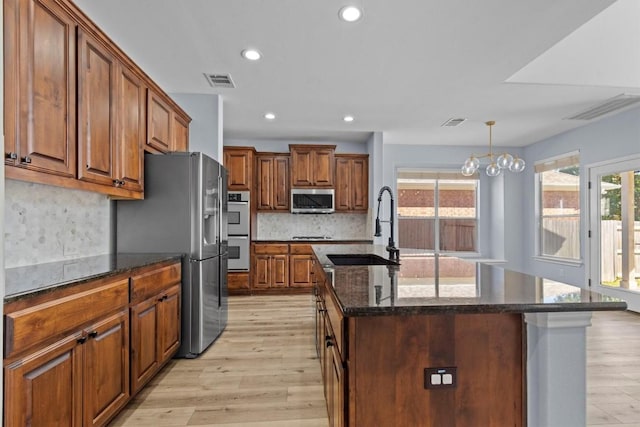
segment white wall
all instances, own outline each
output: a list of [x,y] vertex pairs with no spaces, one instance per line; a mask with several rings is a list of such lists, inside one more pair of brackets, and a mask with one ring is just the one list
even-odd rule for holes
[[222,149],[222,122],[223,112],[222,99],[220,95],[197,94],[174,93],[170,95],[173,100],[179,104],[192,119],[189,129],[189,151],[202,152],[215,159],[219,162],[223,164]]
[[586,236],[588,228],[588,210],[587,167],[592,164],[628,156],[640,154],[640,108],[635,108],[553,137],[529,146],[525,148],[524,156],[529,166],[525,171],[525,180],[522,185],[523,205],[520,211],[524,226],[522,243],[525,262],[523,268],[525,272],[566,282],[583,287],[587,287],[588,271],[584,264],[576,266],[546,262],[535,258],[535,249],[536,229],[533,164],[537,161],[578,150],[580,154],[580,164],[581,218],[580,233],[582,237],[581,254],[583,261],[589,248]]

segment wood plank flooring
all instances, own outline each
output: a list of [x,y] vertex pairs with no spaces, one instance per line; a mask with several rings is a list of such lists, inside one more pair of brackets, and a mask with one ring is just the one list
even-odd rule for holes
[[[312,298],[308,295],[292,296],[258,296],[230,298],[229,323],[225,332],[209,350],[196,360],[177,359],[171,361],[109,426],[156,426],[175,427],[198,426],[236,427],[327,427],[328,423],[318,360],[315,356]],[[588,328],[587,349],[588,425],[603,427],[640,427],[640,315],[617,312],[598,312],[593,315],[592,326]]]
[[314,339],[315,330],[311,295],[271,296],[231,297],[229,305],[229,322],[227,328],[214,344],[197,359],[177,359],[170,362],[112,423],[111,426],[156,426],[179,427],[185,426],[248,427],[327,427],[328,423],[319,363],[316,357]]

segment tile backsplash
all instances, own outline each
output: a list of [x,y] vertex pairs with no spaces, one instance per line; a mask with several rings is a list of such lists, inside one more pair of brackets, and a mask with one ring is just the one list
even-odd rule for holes
[[374,236],[367,234],[367,214],[336,213],[332,214],[298,214],[276,213],[258,213],[257,218],[257,240],[289,240],[295,236],[328,236],[334,239],[359,240],[371,240]]
[[104,195],[96,193],[5,179],[5,211],[4,242],[5,268],[15,267],[106,254],[110,252],[112,202]]

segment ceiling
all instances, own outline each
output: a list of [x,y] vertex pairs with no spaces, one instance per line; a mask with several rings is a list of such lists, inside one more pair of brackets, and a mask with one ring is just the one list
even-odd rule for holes
[[[220,94],[223,100],[224,138],[248,138],[323,141],[367,141],[372,131],[382,132],[384,144],[463,145],[487,145],[488,135],[484,121],[495,120],[492,139],[497,146],[523,146],[591,122],[563,119],[619,94],[640,94],[640,2],[636,0],[543,0],[531,1],[495,0],[122,0],[74,0],[120,47],[169,93]],[[338,10],[348,2],[363,7],[364,15],[358,22],[349,24],[338,19]],[[236,88],[212,88],[202,73],[230,74]],[[239,55],[246,47],[258,48],[264,58],[252,63]],[[468,119],[456,128],[440,126],[449,118]],[[263,118],[267,111],[278,115],[272,122]],[[341,118],[348,113],[356,119],[346,124]]]

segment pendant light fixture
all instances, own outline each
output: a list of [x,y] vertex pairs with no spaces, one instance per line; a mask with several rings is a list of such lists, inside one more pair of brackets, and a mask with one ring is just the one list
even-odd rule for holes
[[484,123],[489,127],[489,153],[482,155],[478,155],[472,154],[464,163],[461,170],[464,176],[471,176],[480,168],[480,159],[485,158],[489,158],[489,163],[486,168],[486,174],[489,176],[494,177],[499,175],[504,168],[516,173],[522,172],[525,168],[525,161],[517,156],[513,156],[505,151],[496,158],[493,152],[492,143],[492,126],[495,125],[495,121],[488,121]]

